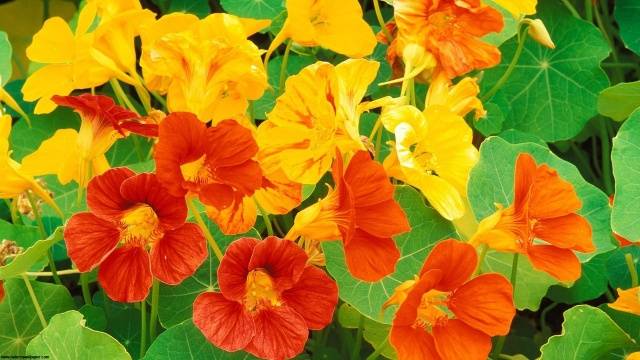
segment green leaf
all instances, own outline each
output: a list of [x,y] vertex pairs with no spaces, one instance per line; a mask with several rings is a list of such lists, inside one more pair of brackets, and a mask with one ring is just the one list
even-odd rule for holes
[[640,138],[640,111],[635,111],[622,126],[613,140],[613,145],[611,157],[613,170],[613,174],[615,179],[615,199],[612,211],[611,225],[614,232],[631,241],[635,241],[640,239],[640,209],[636,200],[640,197],[640,178],[638,174],[640,171],[640,146],[638,142]]
[[[38,320],[37,314],[23,279],[9,279],[4,284],[6,297],[0,304],[0,355],[15,356],[24,355],[28,342],[42,330],[42,326]],[[33,281],[31,283],[36,297],[44,315],[45,319],[49,319],[56,314],[62,312],[74,309],[74,302],[68,290],[63,286]]]
[[483,105],[487,113],[486,116],[480,119],[473,121],[473,125],[482,135],[487,136],[498,134],[502,130],[504,121],[504,115],[502,111],[498,105],[492,102],[487,102]]
[[[64,128],[73,128],[77,130],[79,127],[80,121],[77,115],[73,113],[70,109],[59,107],[53,112],[45,115],[31,115],[31,127],[30,129],[25,120],[21,120],[14,124],[10,137],[11,146],[13,159],[20,162],[23,157],[31,153],[37,149],[43,141],[53,136],[56,130]],[[24,111],[29,111],[26,107]]]
[[377,350],[382,347],[380,354],[390,359],[396,359],[397,357],[395,351],[389,342],[388,339],[391,326],[387,324],[382,324],[363,316],[354,308],[350,304],[343,303],[338,310],[338,321],[344,328],[357,329],[362,323],[363,333],[363,338],[372,345],[375,350]]
[[617,84],[604,90],[599,94],[598,101],[598,112],[603,115],[607,116],[617,121],[621,121],[629,117],[632,112],[640,106],[640,81],[636,81],[634,82]]
[[208,0],[169,0],[169,4],[168,8],[166,12],[168,13],[179,12],[190,13],[202,18],[206,17],[211,11]]
[[499,46],[509,39],[515,35],[517,31],[518,20],[508,11],[497,4],[491,0],[485,0],[484,2],[494,8],[498,10],[502,14],[504,22],[504,26],[501,32],[497,33],[491,33],[487,35],[482,38],[483,41],[496,46]]
[[606,292],[608,284],[606,263],[611,253],[599,254],[587,263],[582,264],[582,276],[569,288],[562,286],[553,286],[550,288],[547,296],[554,301],[569,304],[575,304],[595,299],[599,297]]
[[626,312],[623,312],[613,309],[606,304],[603,304],[598,307],[610,316],[610,318],[628,334],[637,342],[635,343],[640,343],[640,316]]
[[19,276],[25,272],[31,270],[33,265],[46,256],[49,249],[56,243],[63,239],[63,228],[59,227],[49,238],[43,240],[39,240],[33,245],[22,252],[15,257],[7,264],[1,267],[0,268],[0,280],[2,280],[14,277]]
[[[93,294],[93,304],[102,308],[106,317],[107,324],[106,327],[106,332],[122,343],[130,354],[138,354],[141,340],[141,328],[140,321],[141,315],[140,310],[135,308],[132,304],[117,303],[108,298],[102,290]],[[149,318],[149,314],[147,314],[147,319]]]
[[[495,212],[495,203],[507,206],[512,202],[515,160],[520,153],[530,153],[539,164],[545,163],[557,170],[562,178],[572,183],[583,205],[579,212],[590,222],[593,232],[593,241],[597,248],[596,252],[588,254],[576,253],[582,262],[586,262],[596,255],[615,249],[611,239],[609,223],[610,209],[608,203],[608,197],[597,188],[583,179],[575,166],[559,158],[546,148],[533,143],[511,144],[498,137],[490,137],[485,140],[480,148],[480,160],[471,172],[468,188],[469,201],[476,218],[481,220]],[[515,303],[517,308],[536,310],[548,287],[557,282],[532,269],[526,257],[522,256],[519,261],[518,278]],[[490,262],[488,269],[497,270],[509,278],[511,271],[511,254],[500,255],[488,253],[486,262]],[[519,276],[523,266],[527,266],[530,276]]]
[[541,347],[542,360],[572,359],[581,360],[597,360],[615,350],[628,347],[636,347],[637,345],[603,310],[586,305],[578,305],[564,312],[564,320],[561,334],[550,337],[547,343]]
[[409,186],[398,186],[396,190],[395,197],[405,212],[412,228],[410,232],[396,237],[395,240],[399,248],[401,256],[396,266],[396,271],[377,282],[364,282],[354,278],[350,274],[345,263],[342,243],[338,241],[322,243],[328,271],[336,281],[338,285],[340,298],[352,306],[365,316],[378,322],[390,325],[396,308],[389,307],[383,313],[382,305],[393,293],[396,287],[405,281],[413,278],[420,270],[429,251],[438,241],[451,237],[456,237],[455,230],[451,224],[443,218],[433,209],[426,205],[421,194]]
[[85,304],[78,310],[85,317],[86,321],[86,326],[98,331],[105,331],[107,327],[107,322],[106,315],[103,308],[93,305]]
[[173,359],[177,360],[186,359],[241,360],[248,359],[257,359],[251,355],[240,351],[232,353],[219,349],[212,345],[195,326],[190,318],[181,323],[168,329],[157,338],[146,352],[144,359],[150,360],[159,359]]
[[240,17],[260,19],[272,19],[279,15],[283,11],[285,10],[283,0],[245,0],[241,1],[235,0],[221,0],[220,3],[224,10],[229,13]]
[[120,343],[108,334],[93,330],[85,326],[84,316],[78,311],[73,310],[53,316],[48,326],[27,345],[27,355],[46,356],[56,359],[81,360],[93,358],[99,355],[100,358],[116,360],[130,360],[131,357]]
[[12,47],[6,32],[0,30],[0,87],[2,87],[8,82],[11,77],[12,73]]
[[527,142],[538,144],[544,147],[547,147],[547,144],[541,139],[534,135],[530,133],[523,132],[515,129],[509,129],[504,131],[497,135],[501,138],[512,144],[528,143]]
[[146,162],[151,148],[151,142],[145,138],[135,135],[131,135],[123,139],[119,139],[109,150],[106,155],[108,161],[111,167],[126,166],[136,163]]
[[635,264],[638,276],[640,276],[640,247],[634,246],[628,246],[626,247],[622,247],[617,249],[612,252],[606,264],[606,274],[611,285],[614,289],[619,288],[626,289],[631,287],[632,283],[629,269],[626,262],[625,257],[627,254],[631,255],[632,260]]
[[640,17],[640,3],[636,0],[617,0],[615,3],[614,16],[620,28],[620,35],[626,47],[640,56],[640,27],[638,27],[638,20]]
[[[601,33],[591,24],[573,17],[560,2],[551,1],[538,4],[539,16],[544,22],[557,46],[555,50],[548,49],[528,38],[523,52],[510,77],[490,101],[499,105],[504,114],[504,129],[513,128],[533,134],[548,142],[569,139],[578,134],[592,116],[597,115],[596,106],[598,93],[608,85],[608,78],[598,64],[609,55],[609,48]],[[507,42],[501,48],[503,63],[485,72],[482,84],[485,92],[492,87],[505,72],[514,55],[518,41],[514,38]]]
[[[159,316],[160,322],[165,328],[169,328],[178,324],[192,317],[192,305],[197,296],[206,291],[212,291],[217,289],[217,269],[220,262],[209,248],[209,256],[196,272],[194,275],[186,279],[180,284],[176,286],[160,284]],[[260,238],[259,233],[254,229],[244,234],[229,236],[222,234],[216,225],[212,223],[207,219],[205,214],[203,214],[213,236],[223,252],[230,243],[234,240],[241,237],[249,237]]]

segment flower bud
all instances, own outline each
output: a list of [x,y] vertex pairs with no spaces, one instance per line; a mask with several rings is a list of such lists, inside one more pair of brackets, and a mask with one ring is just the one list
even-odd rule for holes
[[523,22],[529,25],[528,30],[528,34],[536,41],[542,45],[546,47],[551,49],[555,49],[555,45],[552,40],[551,37],[544,24],[541,19],[524,19]]

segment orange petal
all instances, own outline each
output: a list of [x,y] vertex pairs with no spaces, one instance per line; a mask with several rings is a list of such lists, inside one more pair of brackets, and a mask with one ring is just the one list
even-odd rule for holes
[[478,260],[476,251],[474,247],[466,243],[452,239],[448,239],[440,242],[435,245],[429,254],[420,272],[420,276],[431,270],[437,269],[442,271],[442,278],[435,288],[441,291],[451,291],[461,286],[464,282],[468,280],[476,269]]
[[441,358],[438,354],[435,345],[433,337],[421,327],[414,328],[410,326],[392,326],[389,340],[392,346],[395,349],[399,360],[422,360],[426,359],[433,360],[440,360]]
[[191,223],[187,223],[180,227],[166,232],[164,236],[153,244],[150,255],[151,261],[151,268],[153,275],[163,282],[170,285],[176,285],[182,282],[186,278],[192,275],[208,256],[207,247],[207,243],[202,232],[198,226]]
[[583,206],[575,191],[573,184],[560,178],[556,170],[551,168],[548,165],[544,164],[537,168],[534,182],[531,186],[529,204],[529,216],[538,219],[559,217],[576,212]]
[[301,353],[308,338],[309,331],[303,317],[291,308],[287,306],[279,306],[281,307],[267,308],[257,313],[253,318],[256,330],[255,335],[252,340],[244,350],[258,357],[265,359],[290,359]]
[[81,272],[86,272],[91,270],[98,266],[116,247],[119,241],[120,231],[116,224],[97,217],[93,214],[88,212],[81,212],[73,215],[69,220],[64,230],[64,236],[69,256]]
[[255,223],[257,215],[257,210],[253,198],[245,196],[238,200],[234,200],[232,204],[220,210],[214,207],[206,206],[207,215],[218,225],[223,234],[240,234],[245,233],[251,229]]
[[561,217],[542,219],[536,222],[533,231],[535,236],[551,244],[561,248],[569,248],[577,251],[586,252],[592,252],[596,250],[592,240],[592,229],[590,223],[584,218],[577,214],[570,214]]
[[99,268],[98,275],[98,280],[108,297],[117,302],[139,302],[144,300],[147,296],[152,283],[153,278],[151,272],[149,254],[141,247],[135,246],[119,248],[113,251],[102,263]]
[[338,300],[338,289],[336,283],[322,270],[313,266],[306,266],[300,279],[291,289],[287,290],[282,293],[282,298],[286,304],[300,314],[305,320],[308,328],[314,330],[319,330],[331,323]]
[[608,306],[616,310],[631,313],[640,316],[640,287],[635,287],[627,290],[617,289],[618,294],[619,298]]
[[412,287],[396,313],[393,322],[393,326],[414,326],[417,316],[418,308],[421,303],[423,295],[430,290],[434,289],[434,287],[440,280],[442,276],[442,271],[438,270],[430,270],[422,275],[417,283]]
[[344,244],[346,263],[350,273],[359,280],[374,282],[379,280],[395,271],[396,264],[400,256],[400,253],[393,239],[377,237],[357,228],[350,242]]
[[442,326],[436,326],[432,329],[436,347],[439,354],[443,360],[487,360],[492,345],[491,337],[478,330],[476,330],[457,319],[452,319]]
[[[394,188],[381,164],[371,159],[369,153],[365,151],[359,151],[353,157],[349,163],[344,178],[349,185],[353,192],[356,203],[360,206],[366,206],[378,204],[393,198],[394,192]],[[341,159],[341,155],[337,157]]]
[[545,272],[562,282],[571,282],[577,280],[581,275],[581,265],[577,257],[571,250],[563,249],[550,245],[535,245],[529,247],[527,255],[533,266],[537,269]]
[[522,153],[518,155],[515,167],[514,194],[514,199],[513,206],[517,212],[521,212],[525,208],[529,192],[534,180],[537,166],[535,161],[531,155],[527,153]]

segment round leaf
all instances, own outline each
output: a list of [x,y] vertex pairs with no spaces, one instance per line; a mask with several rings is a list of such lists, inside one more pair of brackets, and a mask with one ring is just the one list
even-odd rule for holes
[[617,121],[621,121],[627,118],[636,108],[640,107],[640,81],[617,84],[604,90],[599,94],[598,103],[598,112],[603,115],[610,117]]
[[620,35],[627,48],[640,55],[640,27],[638,27],[638,20],[640,17],[640,3],[636,0],[616,0],[615,5],[614,16],[620,28]]

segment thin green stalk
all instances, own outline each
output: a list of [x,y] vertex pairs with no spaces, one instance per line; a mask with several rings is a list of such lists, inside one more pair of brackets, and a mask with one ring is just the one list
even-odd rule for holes
[[137,109],[135,107],[131,102],[129,98],[124,91],[119,82],[117,79],[111,79],[109,82],[116,96],[119,100],[122,103],[128,108],[132,111],[137,113]]
[[15,202],[15,200],[5,199],[4,200],[10,212],[11,222],[14,224],[20,224],[19,219],[20,221],[20,217],[18,216],[16,207],[14,206]]
[[[510,279],[513,289],[513,295],[515,299],[518,263],[519,255],[518,253],[514,253],[513,257],[511,274]],[[506,340],[506,336],[502,336],[497,340],[493,353],[493,358],[498,358],[501,353],[504,346]]]
[[541,313],[540,318],[541,328],[543,329],[547,327],[546,321],[546,317],[549,312],[555,308],[558,304],[559,303],[554,302],[553,303],[546,307]]
[[593,22],[593,5],[592,1],[594,0],[586,0],[584,1],[585,7],[585,19],[590,22]]
[[624,62],[620,63],[614,62],[604,62],[600,65],[605,68],[640,68],[640,66],[636,63]]
[[388,342],[388,334],[387,336],[383,342],[376,348],[374,352],[369,355],[366,359],[367,360],[373,360],[377,359],[382,352],[383,350],[386,346]]
[[613,182],[611,176],[612,175],[611,168],[611,154],[610,141],[608,128],[606,123],[607,119],[601,118],[598,125],[600,141],[601,141],[601,151],[602,173],[603,181],[605,189],[607,194],[612,194],[614,190]]
[[631,279],[631,287],[633,288],[638,286],[639,284],[638,275],[637,270],[632,256],[630,253],[626,253],[628,254],[625,254],[625,261],[629,270],[630,275]]
[[288,59],[290,54],[291,48],[293,41],[288,40],[286,45],[281,64],[280,69],[279,80],[278,95],[282,94],[284,91],[285,82],[287,77],[287,73]]
[[573,16],[580,19],[581,17],[580,15],[575,8],[571,3],[569,0],[561,0],[566,7],[571,13]]
[[141,319],[141,338],[139,354],[139,358],[142,359],[144,356],[146,350],[147,326],[147,318],[146,299],[141,301],[140,305]]
[[[47,233],[40,213],[36,202],[33,196],[30,191],[26,191],[26,195],[30,204],[40,232],[43,239],[47,239]],[[63,285],[57,273],[55,262],[53,258],[51,250],[49,248],[48,253],[48,258],[49,266],[53,275],[54,282],[59,285]]]
[[379,0],[373,0],[374,10],[377,20],[381,28],[381,30],[387,39],[387,40],[390,44],[393,40],[393,37],[389,32],[386,26],[384,25],[386,24],[382,15],[379,3]]
[[[25,274],[28,276],[38,277],[42,277],[45,276],[49,277],[53,276],[53,272],[26,272]],[[68,269],[66,270],[61,270],[56,273],[60,276],[79,274],[79,270],[75,269]]]
[[412,78],[407,81],[409,81],[408,88],[409,86],[410,96],[410,104],[414,106],[416,106],[416,99],[415,82],[414,78]]
[[581,165],[579,169],[583,169],[588,172],[588,174],[593,180],[597,179],[597,177],[593,171],[590,164],[589,160],[586,155],[584,155],[574,142],[571,142],[570,147],[572,151],[577,158]]
[[351,360],[356,360],[360,359],[360,351],[362,344],[363,336],[364,320],[364,316],[361,316],[358,327],[356,337],[356,341],[353,348],[351,356]]
[[80,276],[80,280],[82,293],[85,304],[90,305],[92,305],[91,293],[90,292],[88,280],[88,275],[85,273],[81,273]]
[[523,51],[525,42],[526,44],[527,34],[526,27],[518,37],[518,44],[516,50],[512,59],[507,68],[503,74],[490,90],[482,96],[482,102],[485,102],[493,97],[497,92],[506,82],[511,75],[515,68]]
[[205,223],[200,214],[197,210],[193,202],[193,198],[189,198],[191,199],[187,199],[187,205],[189,210],[193,215],[197,223],[201,229],[204,235],[217,258],[221,260],[223,256],[221,249],[220,249]]
[[49,18],[50,16],[50,0],[43,0],[43,22]]
[[154,279],[152,287],[151,300],[151,310],[149,328],[149,341],[152,342],[155,340],[156,336],[157,321],[158,315],[159,291],[159,283],[157,279]]
[[[619,57],[615,45],[613,41],[609,36],[610,32],[607,28],[601,16],[599,7],[597,5],[594,12],[596,23],[600,31],[604,37],[611,50],[611,56],[614,62],[617,63],[619,62]],[[621,72],[620,68],[614,68],[613,70],[614,83],[618,83],[623,81],[624,77],[623,73]],[[604,12],[607,10],[603,7],[602,10]]]
[[39,303],[38,300],[30,283],[30,281],[27,276],[23,274],[22,277],[24,281],[35,309],[38,317],[40,321],[43,328],[47,328],[47,323]]
[[274,234],[272,224],[270,220],[269,215],[261,206],[258,201],[254,199],[254,201],[263,218],[267,231],[267,232],[269,236],[273,236]]

